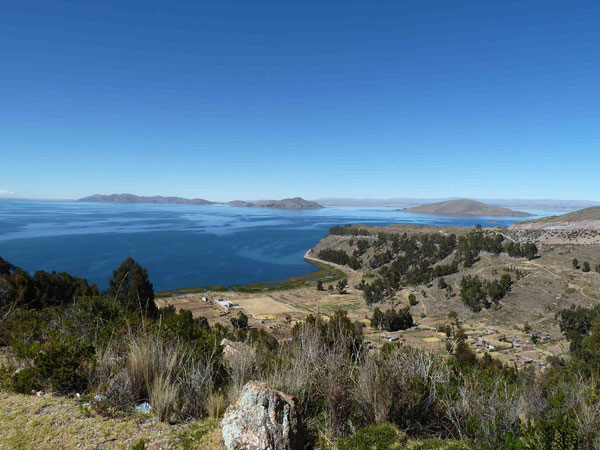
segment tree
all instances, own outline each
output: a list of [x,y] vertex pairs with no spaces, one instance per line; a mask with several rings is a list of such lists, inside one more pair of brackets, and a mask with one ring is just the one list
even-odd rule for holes
[[381,310],[377,307],[373,310],[373,315],[370,321],[371,327],[375,329],[376,329],[381,327],[383,323],[384,315]]
[[584,261],[582,269],[583,272],[590,272],[591,268],[589,263],[588,261]]
[[384,312],[382,312],[379,308],[375,308],[373,312],[373,316],[371,319],[371,327],[388,331],[404,330],[413,326],[413,318],[407,307],[397,311],[390,309]]
[[322,280],[319,279],[317,283],[317,290],[319,291],[323,291],[324,289]]
[[133,311],[140,311],[144,314],[153,317],[157,315],[157,308],[154,301],[154,292],[152,283],[149,280],[146,269],[142,267],[134,260],[129,256],[117,269],[113,271],[113,276],[109,281],[109,287],[107,291],[107,295],[122,302],[127,308]]
[[409,303],[412,306],[414,306],[418,304],[418,302],[415,295],[411,293],[408,297]]
[[573,268],[575,269],[579,269],[579,263],[577,258],[573,258],[572,263]]
[[439,279],[438,284],[439,289],[446,289],[448,286],[444,278],[443,277]]
[[7,276],[12,274],[16,267],[14,265],[0,257],[0,275],[5,275]]
[[537,246],[533,243],[525,243],[522,248],[523,256],[524,256],[529,260],[530,260],[534,259],[538,251],[538,250]]
[[231,318],[230,321],[234,329],[239,330],[244,330],[248,328],[248,318],[246,314],[243,312],[241,310],[236,318]]
[[347,279],[343,279],[337,282],[336,288],[340,294],[344,294],[346,292],[345,290],[348,284],[348,283]]

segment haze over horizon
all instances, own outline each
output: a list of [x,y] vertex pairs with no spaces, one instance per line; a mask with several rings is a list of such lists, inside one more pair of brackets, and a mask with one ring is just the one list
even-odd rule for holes
[[259,3],[124,2],[26,1],[4,5],[0,25],[2,59],[0,133],[0,198],[74,199],[98,193],[199,197],[214,201],[268,199],[300,196],[304,198],[470,198],[600,200],[600,84],[600,4],[596,2],[416,2],[408,5],[395,2]]

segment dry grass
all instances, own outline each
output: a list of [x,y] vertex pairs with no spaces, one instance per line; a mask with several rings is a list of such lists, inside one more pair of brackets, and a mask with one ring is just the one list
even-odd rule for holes
[[215,355],[208,355],[203,359],[195,359],[178,342],[166,342],[153,334],[129,335],[123,345],[117,342],[99,352],[96,368],[92,378],[95,393],[100,393],[106,395],[108,403],[117,409],[122,409],[133,406],[136,401],[149,400],[159,420],[164,421],[201,416],[207,411],[207,401],[213,389],[214,370],[210,359]]
[[148,335],[129,336],[125,360],[133,391],[140,399],[160,395],[152,391],[156,389],[165,389],[168,384],[176,384],[183,366],[187,361],[189,357],[180,345],[173,343],[166,343],[156,336]]
[[206,401],[206,408],[209,418],[214,419],[219,419],[223,414],[226,408],[226,404],[225,397],[220,393],[212,392],[208,397]]

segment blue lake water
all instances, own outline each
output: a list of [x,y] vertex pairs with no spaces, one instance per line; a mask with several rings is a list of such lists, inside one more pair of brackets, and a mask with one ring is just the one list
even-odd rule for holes
[[[295,211],[266,208],[249,208],[220,205],[199,206],[191,205],[124,205],[62,202],[0,201],[0,256],[27,270],[65,271],[77,276],[84,277],[104,288],[112,272],[127,256],[131,256],[147,269],[156,290],[212,285],[229,285],[281,279],[311,272],[315,267],[303,260],[303,254],[326,235],[331,226],[358,223],[370,225],[405,224],[422,224],[456,226],[481,226],[509,225],[520,218],[460,218],[415,214],[382,207],[329,207],[324,209]],[[549,211],[527,210],[542,217],[556,212]]]

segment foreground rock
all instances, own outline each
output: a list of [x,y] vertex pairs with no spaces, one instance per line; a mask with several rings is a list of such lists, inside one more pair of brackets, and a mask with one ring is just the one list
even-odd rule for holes
[[228,450],[262,450],[299,449],[303,448],[303,435],[299,416],[296,410],[293,398],[268,386],[266,383],[251,381],[245,385],[237,402],[228,408],[221,423],[223,441]]

